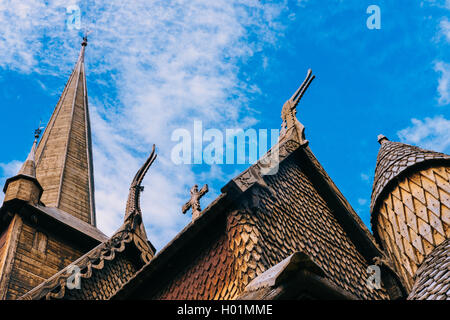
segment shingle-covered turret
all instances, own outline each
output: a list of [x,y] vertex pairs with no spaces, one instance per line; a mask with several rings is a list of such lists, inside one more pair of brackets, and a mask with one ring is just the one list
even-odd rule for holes
[[389,254],[396,270],[405,282],[408,289],[412,288],[416,271],[426,257],[440,244],[450,237],[450,186],[449,182],[450,168],[450,156],[442,153],[426,150],[413,146],[397,142],[392,142],[380,134],[378,139],[381,145],[378,156],[373,187],[371,206],[371,219],[372,229],[377,240]]

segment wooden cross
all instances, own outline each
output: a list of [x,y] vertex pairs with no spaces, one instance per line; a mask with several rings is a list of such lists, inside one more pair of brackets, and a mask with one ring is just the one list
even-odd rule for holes
[[200,189],[202,190],[198,191],[198,185],[194,185],[191,189],[190,191],[191,197],[189,201],[183,205],[182,209],[182,213],[185,214],[191,207],[192,209],[192,219],[194,220],[198,218],[200,216],[201,212],[200,202],[200,198],[208,192],[208,185],[206,184]]

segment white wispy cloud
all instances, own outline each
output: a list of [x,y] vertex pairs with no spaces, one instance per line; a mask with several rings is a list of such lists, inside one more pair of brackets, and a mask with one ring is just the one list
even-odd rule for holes
[[[438,85],[437,90],[439,95],[438,100],[439,105],[446,105],[450,103],[450,64],[443,61],[436,61],[434,64],[434,70],[440,74],[440,78],[438,80]],[[439,30],[436,35],[436,39],[439,40],[443,38],[450,43],[450,22],[447,17],[443,17],[439,22]],[[445,0],[445,3],[441,1],[439,2],[433,1],[430,3],[450,10],[450,0]]]
[[360,174],[361,180],[366,181],[366,182],[370,180],[370,176],[369,175],[365,173],[362,173]]
[[362,206],[366,204],[367,204],[367,199],[362,198],[358,198],[358,204]]
[[441,36],[445,37],[446,41],[450,42],[450,22],[447,17],[444,17],[440,22],[440,36]]
[[398,131],[397,134],[402,142],[414,144],[427,149],[448,153],[450,150],[450,121],[443,116],[441,115],[432,118],[425,118],[424,120],[412,119],[412,126]]
[[441,105],[446,105],[450,103],[450,64],[448,64],[442,61],[439,61],[435,63],[434,68],[435,71],[441,73],[440,77],[438,80],[438,86],[437,90],[439,95],[438,102]]
[[[150,150],[153,143],[157,144],[158,158],[144,182],[147,187],[143,193],[142,206],[150,240],[159,248],[168,241],[189,221],[190,217],[181,215],[181,206],[188,196],[189,187],[200,178],[209,178],[208,174],[202,177],[195,176],[190,166],[175,166],[170,159],[170,150],[174,143],[170,141],[171,132],[178,127],[190,129],[194,119],[201,119],[205,126],[218,128],[237,127],[243,118],[248,124],[257,121],[249,112],[249,95],[258,94],[258,89],[239,78],[239,64],[267,46],[276,43],[282,26],[278,18],[284,9],[285,3],[262,3],[257,0],[216,0],[162,1],[106,1],[102,3],[94,1],[80,2],[83,26],[92,31],[86,55],[88,81],[96,81],[102,92],[89,91],[94,149],[94,163],[98,227],[109,235],[120,226],[130,181]],[[66,70],[64,82],[77,57],[80,39],[74,30],[70,31],[65,27],[66,7],[76,1],[5,1],[0,2],[0,67],[24,73],[39,73],[61,76],[62,70]],[[211,168],[211,173],[220,174],[217,168]],[[216,194],[221,186],[216,186]]]
[[[23,162],[21,161],[13,160],[13,161],[6,163],[0,163],[0,168],[2,171],[2,176],[7,178],[13,176],[17,174],[21,167]],[[25,161],[26,155],[24,158],[24,162]]]
[[420,4],[422,5],[425,3],[432,6],[436,6],[441,8],[450,9],[450,0],[426,0]]

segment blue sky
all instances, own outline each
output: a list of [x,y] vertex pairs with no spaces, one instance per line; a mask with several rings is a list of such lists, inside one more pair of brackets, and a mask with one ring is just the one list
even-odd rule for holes
[[[33,131],[40,119],[47,122],[75,63],[80,47],[80,31],[66,28],[66,7],[76,3],[81,9],[81,25],[91,31],[86,57],[87,78],[94,146],[94,163],[98,227],[109,235],[121,225],[129,183],[154,142],[157,146],[158,158],[144,182],[146,187],[142,200],[144,218],[150,239],[159,249],[189,222],[190,217],[181,214],[181,205],[188,199],[190,185],[209,183],[210,193],[202,202],[203,208],[220,193],[220,187],[249,165],[174,165],[169,155],[175,143],[169,138],[177,127],[192,130],[193,120],[202,120],[204,129],[215,128],[223,131],[228,128],[276,129],[280,127],[281,107],[303,80],[309,67],[317,75],[298,107],[297,117],[306,126],[306,136],[315,155],[364,221],[369,225],[369,205],[378,145],[376,138],[380,132],[392,139],[439,151],[450,153],[450,1],[312,0],[284,1],[136,1],[126,4],[115,1],[14,1],[2,0],[0,4],[0,95],[2,147],[0,153],[0,183],[15,173],[31,147]],[[381,29],[369,30],[366,25],[368,5],[379,5],[381,12]]]

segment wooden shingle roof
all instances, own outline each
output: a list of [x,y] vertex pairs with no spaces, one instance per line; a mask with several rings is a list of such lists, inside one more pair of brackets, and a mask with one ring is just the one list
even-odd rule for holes
[[413,287],[408,297],[409,300],[450,300],[450,239],[447,239],[433,250],[430,254],[424,261],[417,271],[415,278],[416,279]]
[[295,251],[302,251],[314,258],[323,269],[329,281],[349,294],[362,299],[387,299],[386,290],[372,291],[365,285],[367,265],[371,264],[374,257],[381,255],[366,227],[360,225],[356,214],[332,182],[307,146],[292,140],[286,140],[279,145],[279,171],[274,175],[261,175],[263,164],[258,162],[229,182],[222,190],[221,196],[203,211],[199,218],[189,225],[168,245],[124,285],[114,298],[119,299],[227,299],[235,297],[255,276],[275,265]]

